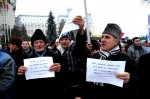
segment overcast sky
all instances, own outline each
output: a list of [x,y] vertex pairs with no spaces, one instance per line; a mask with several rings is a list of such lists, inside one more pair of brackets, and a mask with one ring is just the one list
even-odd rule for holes
[[[148,22],[148,13],[150,13],[150,5],[147,6],[146,4],[141,4],[141,0],[86,0],[87,6],[87,10],[92,16],[93,23],[95,26],[95,30],[94,34],[101,34],[103,31],[107,23],[116,23],[121,27],[123,32],[125,33],[124,37],[129,36],[127,37],[132,38],[135,36],[139,36],[146,35],[148,32],[147,26]],[[48,15],[50,11],[52,11],[56,19],[58,15],[62,14],[66,14],[68,8],[78,9],[78,11],[83,12],[84,12],[84,3],[83,5],[84,0],[17,0],[16,11],[16,16],[19,15]]]

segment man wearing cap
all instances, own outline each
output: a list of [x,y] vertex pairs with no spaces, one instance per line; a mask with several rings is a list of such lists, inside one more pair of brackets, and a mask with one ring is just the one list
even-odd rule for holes
[[86,44],[86,35],[85,35],[83,27],[84,27],[84,22],[82,17],[80,16],[76,16],[77,20],[73,20],[74,23],[79,25],[80,29],[77,32],[76,36],[76,40],[74,41],[71,40],[71,35],[70,33],[66,33],[62,34],[59,40],[59,46],[58,44],[56,53],[58,53],[64,57],[64,59],[66,59],[65,63],[67,63],[67,66],[65,66],[69,69],[68,74],[66,79],[65,92],[65,98],[63,99],[75,99],[75,97],[80,96],[81,96],[80,90],[80,86],[82,82],[83,78],[82,80],[83,72],[83,68],[85,68],[85,64],[82,63],[85,63],[85,60],[84,60],[86,56],[85,54]]
[[131,98],[132,96],[136,97],[134,87],[136,87],[136,82],[138,79],[135,68],[135,64],[133,60],[132,60],[126,55],[120,52],[119,46],[120,36],[120,35],[122,32],[121,28],[116,24],[112,23],[109,23],[105,28],[102,34],[101,43],[100,52],[90,57],[93,58],[94,58],[102,60],[119,61],[126,61],[125,68],[125,72],[120,73],[116,74],[116,77],[124,81],[123,87],[118,87],[114,85],[98,82],[87,82],[87,92],[85,96],[88,96],[85,98],[90,99],[100,99],[101,97],[110,98],[114,98],[116,99],[128,97],[127,98],[130,96]]

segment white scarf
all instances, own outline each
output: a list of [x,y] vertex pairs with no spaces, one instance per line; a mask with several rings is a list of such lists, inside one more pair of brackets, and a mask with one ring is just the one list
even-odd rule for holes
[[69,45],[66,49],[64,49],[61,45],[60,43],[57,47],[57,49],[60,51],[61,55],[65,52],[65,51],[67,48],[73,44],[73,41],[71,41]]
[[119,53],[120,51],[119,45],[115,46],[114,48],[107,52],[102,50],[101,48],[99,54],[100,56],[100,60],[104,60],[111,55],[117,55],[118,51]]

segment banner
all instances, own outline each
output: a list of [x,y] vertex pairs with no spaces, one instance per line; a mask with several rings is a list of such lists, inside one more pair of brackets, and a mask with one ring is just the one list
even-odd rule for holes
[[122,39],[124,34],[126,34],[122,32],[120,36]]
[[150,42],[150,15],[148,15],[148,32],[147,37],[147,41]]

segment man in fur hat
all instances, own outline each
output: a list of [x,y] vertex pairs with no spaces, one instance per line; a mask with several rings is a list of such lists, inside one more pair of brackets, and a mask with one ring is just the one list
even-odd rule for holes
[[[63,57],[51,51],[47,48],[47,43],[48,43],[44,34],[41,29],[36,29],[34,33],[31,38],[31,42],[33,49],[29,56],[29,58],[40,57],[44,57],[51,56],[53,59],[54,64],[49,67],[50,72],[51,71],[54,71],[55,73],[55,77],[50,78],[34,79],[26,81],[27,83],[27,90],[28,90],[25,94],[25,96],[36,99],[42,98],[45,99],[48,97],[51,99],[66,99],[61,95],[63,95],[63,91],[64,85],[63,86],[64,81],[62,81],[63,78],[65,74],[66,73],[68,72],[66,67],[68,67],[64,64],[65,62]],[[80,27],[83,27],[83,21],[78,16],[74,18],[73,22],[76,24],[80,25]],[[20,66],[18,74],[20,75],[24,75],[24,74],[27,70],[28,69],[24,66]],[[81,32],[80,30],[79,32]]]
[[[29,55],[28,58],[45,57],[52,57],[53,59],[53,63],[50,67],[49,65],[49,71],[54,71],[55,73],[55,77],[49,78],[33,79],[24,81],[27,82],[25,83],[27,84],[22,86],[27,86],[25,87],[27,88],[21,90],[24,92],[25,89],[28,90],[28,91],[24,93],[25,95],[25,97],[21,98],[21,99],[29,97],[36,98],[38,99],[40,97],[44,98],[51,97],[53,99],[58,99],[63,96],[63,83],[61,73],[63,73],[59,71],[62,69],[63,71],[63,60],[61,56],[57,54],[53,54],[55,53],[51,51],[47,48],[47,42],[48,44],[46,37],[41,29],[36,29],[34,33],[31,38],[31,44],[33,48],[33,49]],[[18,70],[18,75],[23,76],[28,69],[28,68],[24,66],[20,66]],[[60,93],[60,94],[55,96],[56,93]]]
[[128,98],[133,96],[136,97],[135,93],[135,89],[133,88],[136,88],[136,82],[138,79],[135,67],[135,64],[133,60],[131,60],[131,58],[124,54],[120,52],[119,46],[120,36],[120,35],[122,32],[121,28],[116,24],[114,23],[108,23],[102,34],[101,43],[100,52],[90,57],[102,60],[119,61],[126,61],[125,67],[125,71],[121,73],[117,73],[115,76],[120,79],[124,81],[123,87],[118,87],[110,84],[98,82],[87,82],[87,89],[86,98],[89,99],[99,99],[102,97],[109,98],[113,98],[118,99],[124,97],[124,98]]

